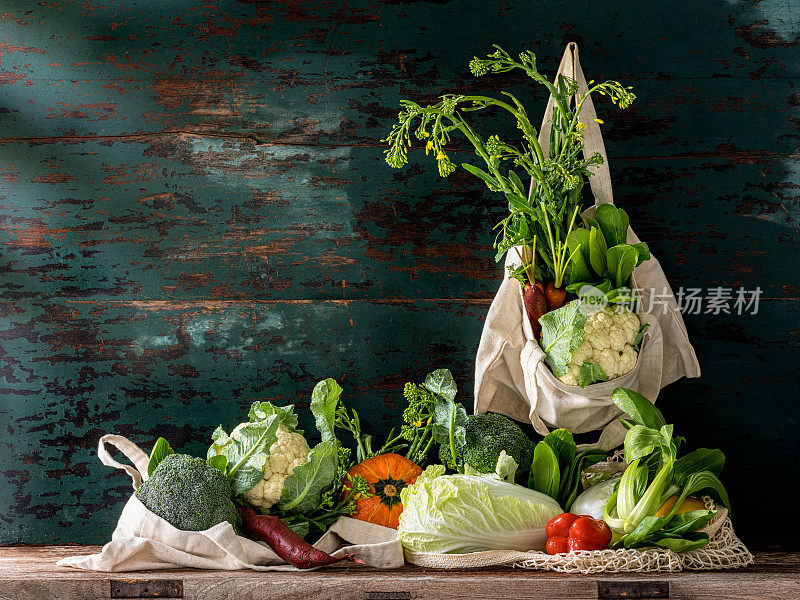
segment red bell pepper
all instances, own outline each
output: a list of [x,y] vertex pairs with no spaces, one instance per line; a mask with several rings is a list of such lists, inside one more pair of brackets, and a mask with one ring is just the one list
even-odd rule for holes
[[576,515],[569,513],[562,513],[548,522],[546,526],[546,534],[548,538],[546,546],[547,553],[551,555],[581,550],[602,550],[607,548],[612,538],[611,530],[605,522],[585,515]]

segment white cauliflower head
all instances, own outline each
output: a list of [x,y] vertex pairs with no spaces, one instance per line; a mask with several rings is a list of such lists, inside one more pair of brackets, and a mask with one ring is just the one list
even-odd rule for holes
[[598,364],[609,380],[628,374],[635,367],[638,355],[633,345],[641,326],[640,318],[628,308],[607,306],[588,316],[585,323],[583,340],[573,353],[567,372],[558,379],[568,385],[578,385],[581,366],[585,363]]
[[[286,478],[290,475],[294,468],[305,463],[311,451],[305,438],[299,433],[291,431],[281,423],[276,431],[277,439],[269,449],[269,455],[263,467],[263,478],[250,490],[244,493],[245,500],[254,506],[264,509],[269,509],[280,500]],[[242,423],[233,430],[230,437],[236,439],[241,428],[249,423]]]

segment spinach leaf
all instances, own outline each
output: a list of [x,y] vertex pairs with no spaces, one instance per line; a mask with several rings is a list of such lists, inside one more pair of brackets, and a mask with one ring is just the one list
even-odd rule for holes
[[611,204],[602,204],[596,208],[595,219],[603,233],[605,240],[609,246],[613,246],[626,243],[629,218],[625,211]]
[[603,371],[599,364],[595,363],[585,362],[581,365],[578,377],[578,385],[582,388],[595,383],[607,381],[610,379]]
[[301,513],[309,512],[319,506],[323,492],[330,488],[335,479],[337,466],[337,442],[333,440],[327,440],[318,444],[312,449],[306,462],[294,468],[290,475],[285,479],[281,498],[278,504],[278,508],[283,511],[295,511]]
[[583,340],[586,317],[580,309],[580,301],[572,301],[561,308],[549,312],[540,317],[539,321],[542,327],[541,345],[545,354],[545,361],[555,375],[559,377],[565,374],[571,361],[573,353]]

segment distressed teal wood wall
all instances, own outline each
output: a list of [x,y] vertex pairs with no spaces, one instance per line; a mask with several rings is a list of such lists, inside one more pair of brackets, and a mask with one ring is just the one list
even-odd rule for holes
[[[681,381],[665,390],[658,404],[693,445],[724,448],[736,526],[751,543],[797,539],[796,522],[765,530],[760,515],[787,507],[783,495],[799,478],[800,262],[798,258],[800,107],[800,3],[792,1],[594,2],[447,0],[424,2],[143,2],[90,0],[86,2],[3,2],[0,12],[0,422],[0,543],[101,542],[107,538],[130,490],[126,477],[100,465],[94,451],[100,434],[116,431],[147,448],[160,434],[190,452],[202,452],[215,425],[233,425],[255,398],[307,406],[309,391],[324,376],[336,377],[379,434],[397,422],[401,385],[437,367],[451,366],[470,403],[473,358],[486,311],[502,274],[491,253],[491,226],[503,213],[505,204],[462,171],[442,181],[418,150],[407,169],[396,173],[384,165],[381,144],[401,98],[428,100],[448,91],[511,89],[540,113],[546,97],[517,76],[472,80],[465,65],[473,55],[487,52],[491,43],[537,52],[544,72],[552,73],[567,41],[578,41],[589,78],[618,78],[635,87],[638,103],[623,112],[600,105],[618,201],[659,258],[674,287],[762,287],[758,315],[687,315],[686,322],[704,371],[701,380]],[[485,129],[513,135],[511,124],[491,118]]]

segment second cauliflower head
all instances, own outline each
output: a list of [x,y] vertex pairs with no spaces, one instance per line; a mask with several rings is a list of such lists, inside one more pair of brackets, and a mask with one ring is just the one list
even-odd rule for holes
[[585,363],[593,363],[598,365],[609,380],[622,376],[630,372],[636,365],[638,354],[633,345],[641,325],[639,317],[631,311],[623,307],[614,308],[608,306],[588,316],[585,323],[583,340],[573,353],[567,372],[558,379],[568,385],[578,385],[581,366]]
[[[250,490],[244,493],[244,498],[248,503],[265,510],[270,508],[280,500],[286,478],[291,474],[294,468],[305,463],[311,450],[305,438],[300,433],[291,431],[281,423],[276,432],[277,439],[270,448],[268,457],[263,467],[263,478]],[[237,439],[239,432],[247,423],[242,423],[231,432],[231,438]]]

